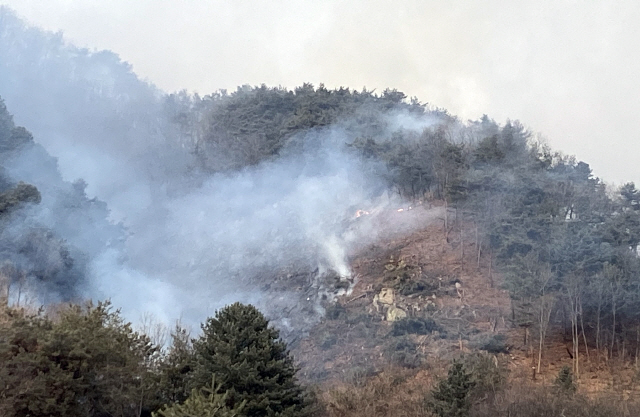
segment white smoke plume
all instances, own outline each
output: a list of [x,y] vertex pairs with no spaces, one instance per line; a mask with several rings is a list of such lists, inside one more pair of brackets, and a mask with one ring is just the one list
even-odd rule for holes
[[[44,190],[41,204],[30,209],[39,222],[51,228],[88,256],[88,278],[79,290],[86,297],[97,299],[110,298],[133,321],[148,311],[167,323],[181,316],[187,323],[197,323],[224,305],[234,301],[253,302],[285,326],[295,314],[298,327],[313,322],[321,311],[321,300],[333,290],[322,278],[335,273],[336,280],[352,280],[348,259],[353,250],[374,241],[380,232],[375,215],[355,219],[356,210],[363,209],[383,213],[385,207],[395,208],[403,204],[385,192],[383,167],[359,157],[346,146],[355,138],[349,130],[336,126],[302,133],[280,157],[237,172],[211,175],[194,172],[191,151],[171,124],[163,107],[163,93],[136,78],[129,67],[110,52],[92,52],[67,45],[60,36],[27,27],[6,8],[0,8],[0,93],[19,125],[25,125],[47,152],[57,158],[57,166],[36,147],[4,163],[11,176],[27,181]],[[83,211],[73,211],[60,199],[58,169],[67,182],[82,178],[75,190],[108,203],[110,225],[87,214],[103,215],[108,211],[96,200]],[[394,129],[422,130],[438,121],[404,114],[389,114],[387,124]],[[50,160],[49,166],[43,167],[41,161]]]

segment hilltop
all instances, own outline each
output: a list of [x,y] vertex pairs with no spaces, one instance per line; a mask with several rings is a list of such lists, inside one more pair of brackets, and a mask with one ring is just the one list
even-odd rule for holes
[[[320,412],[333,415],[390,415],[398,405],[405,415],[426,415],[444,405],[428,405],[451,385],[466,387],[459,408],[474,415],[523,415],[539,405],[550,415],[582,415],[595,410],[633,414],[640,349],[640,192],[632,182],[613,188],[594,175],[588,163],[546,146],[532,130],[517,120],[497,121],[486,115],[468,121],[391,88],[379,92],[305,84],[292,89],[262,85],[198,94],[162,92],[140,79],[115,53],[76,48],[58,35],[31,28],[5,8],[0,8],[0,119],[0,299],[4,308],[0,345],[1,377],[12,381],[1,410],[24,407],[37,400],[46,416],[51,405],[94,407],[92,411],[136,416],[186,401],[194,387],[193,399],[203,399],[202,336],[195,328],[232,304],[232,310],[255,319],[262,334],[285,356],[287,342],[300,365],[299,380],[318,385]],[[150,324],[138,333],[132,327],[149,313],[165,324],[183,318],[170,337]],[[233,358],[253,351],[240,343],[226,352]],[[119,392],[99,382],[127,379]],[[85,301],[111,298],[116,311],[107,303],[85,305]],[[287,358],[288,384],[293,384],[295,371]],[[111,348],[103,339],[115,334],[119,344]],[[80,384],[78,374],[97,386]],[[233,396],[234,385],[219,396]],[[263,313],[278,331],[268,329]],[[381,410],[366,408],[373,401]]]

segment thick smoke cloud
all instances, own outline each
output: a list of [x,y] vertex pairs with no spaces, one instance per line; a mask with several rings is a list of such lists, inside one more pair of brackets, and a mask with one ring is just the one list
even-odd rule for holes
[[[375,185],[377,178],[366,178],[362,160],[344,151],[345,135],[339,129],[310,133],[324,138],[321,147],[301,153],[297,151],[275,161],[267,162],[239,173],[215,175],[181,195],[157,201],[145,217],[128,224],[130,233],[126,243],[127,263],[132,272],[144,276],[128,277],[122,270],[114,274],[108,261],[95,271],[104,278],[97,281],[102,284],[112,275],[120,275],[125,282],[150,280],[160,283],[161,295],[149,298],[161,309],[171,306],[198,306],[189,311],[172,312],[188,315],[195,319],[227,302],[238,299],[266,306],[272,301],[261,300],[260,289],[290,268],[300,271],[335,271],[346,279],[350,274],[346,253],[351,244],[373,236],[366,221],[352,222],[357,209],[382,204],[388,200]],[[111,285],[103,295],[109,295],[117,302],[120,296]],[[152,304],[142,309],[158,311]],[[294,301],[288,294],[283,300]]]
[[[50,228],[88,257],[87,278],[79,290],[82,295],[96,299],[110,298],[132,320],[149,311],[166,323],[181,316],[187,323],[196,323],[223,305],[237,300],[255,303],[282,324],[302,328],[322,313],[322,300],[335,294],[335,281],[353,281],[347,260],[352,250],[376,239],[385,208],[400,205],[381,187],[384,170],[373,162],[363,160],[345,146],[353,139],[353,133],[338,126],[307,132],[292,139],[279,158],[236,172],[210,176],[193,169],[190,144],[170,122],[161,92],[136,78],[128,66],[110,52],[90,52],[65,44],[61,37],[27,27],[5,8],[0,10],[0,93],[18,123],[28,128],[57,163],[36,146],[4,163],[11,177],[31,182],[44,192],[41,205],[30,207],[34,219]],[[392,113],[387,123],[391,128],[422,129],[435,122]],[[80,208],[70,205],[59,185],[64,183],[68,193],[97,197]],[[369,217],[354,219],[358,208],[373,211]],[[83,178],[72,186],[67,182]],[[45,170],[41,161],[49,161]]]

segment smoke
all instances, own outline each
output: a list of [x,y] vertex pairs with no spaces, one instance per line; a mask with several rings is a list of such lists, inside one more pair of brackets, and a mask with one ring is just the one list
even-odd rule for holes
[[[9,175],[35,184],[43,193],[41,205],[29,207],[31,219],[53,230],[87,258],[86,279],[74,288],[83,296],[95,299],[110,298],[132,321],[149,312],[166,323],[180,317],[187,323],[198,323],[215,310],[233,301],[253,302],[284,326],[302,329],[321,315],[323,301],[337,293],[336,283],[353,284],[348,256],[390,230],[380,228],[385,210],[398,208],[402,203],[388,194],[384,184],[385,170],[379,163],[361,158],[347,146],[357,135],[346,124],[300,133],[276,158],[236,172],[207,175],[196,171],[188,143],[173,126],[163,105],[163,94],[149,84],[139,81],[128,66],[110,52],[90,52],[65,44],[61,37],[27,27],[5,8],[0,9],[0,93],[18,123],[32,131],[38,144],[3,162]],[[389,129],[422,130],[438,121],[400,113],[388,114],[386,124]],[[354,218],[358,209],[370,210],[372,215]],[[58,159],[53,161],[44,150]]]

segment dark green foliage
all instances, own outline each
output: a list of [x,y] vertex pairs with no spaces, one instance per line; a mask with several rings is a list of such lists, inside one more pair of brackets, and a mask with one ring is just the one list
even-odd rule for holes
[[0,246],[0,254],[6,257],[5,266],[9,266],[12,271],[4,277],[9,280],[9,284],[17,284],[15,288],[19,291],[20,286],[25,285],[26,277],[32,278],[40,287],[62,292],[68,296],[74,293],[75,287],[81,279],[82,265],[76,265],[76,261],[71,255],[69,245],[64,240],[60,239],[50,230],[46,228],[30,228],[26,230],[21,230],[20,234],[8,234],[4,236],[0,234],[4,241],[10,241],[12,246],[8,248]]
[[576,390],[576,386],[573,379],[573,374],[570,367],[564,366],[559,372],[554,382],[555,387],[561,392],[565,394],[573,394]]
[[337,342],[337,336],[333,334],[324,334],[322,338],[321,337],[320,345],[321,349],[326,350],[330,348],[336,344]]
[[319,331],[314,335],[314,339],[315,339],[318,346],[323,350],[328,350],[338,342],[338,337],[336,333],[331,329],[324,329]]
[[385,266],[384,281],[400,294],[405,296],[415,294],[419,294],[423,293],[432,294],[437,290],[438,285],[435,281],[430,282],[419,277],[420,272],[419,268],[414,265],[410,265],[401,259],[396,262],[392,258]]
[[[40,193],[35,186],[21,182],[16,185],[12,184],[11,180],[5,177],[4,172],[0,172],[0,176],[6,185],[0,188],[0,215],[6,214],[12,209],[27,203],[39,203],[41,199]],[[24,127],[16,127],[13,121],[13,117],[8,111],[1,96],[0,98],[0,155],[18,149],[24,145],[34,141],[31,135]]]
[[462,363],[458,362],[454,362],[448,372],[447,378],[440,381],[435,389],[431,392],[431,397],[428,401],[429,408],[439,417],[464,417],[468,416],[471,405],[470,399],[471,391],[475,385],[470,374],[465,369]]
[[193,348],[191,344],[188,332],[183,328],[177,325],[171,334],[172,342],[167,352],[162,359],[159,368],[157,391],[157,402],[160,404],[172,404],[184,402],[189,397],[188,383],[190,374],[193,369]]
[[[125,236],[122,224],[115,225],[107,218],[111,215],[106,204],[94,198],[89,199],[85,193],[86,183],[81,180],[71,183],[65,182],[59,173],[56,159],[50,156],[41,145],[35,144],[31,135],[25,128],[16,126],[0,97],[0,185],[0,257],[5,264],[10,264],[15,273],[3,277],[9,288],[9,298],[17,300],[26,292],[37,296],[46,303],[54,299],[71,300],[78,296],[79,284],[86,278],[89,259],[103,253],[107,244],[115,249]],[[34,206],[46,199],[45,206]],[[23,177],[37,186],[23,182]]]
[[502,390],[507,382],[508,370],[506,361],[493,354],[482,352],[478,352],[464,355],[460,360],[467,372],[471,375],[471,379],[473,383],[472,396],[475,399],[479,399],[494,395]]
[[414,334],[423,335],[430,334],[435,331],[442,331],[441,327],[431,318],[412,317],[407,317],[393,322],[391,333],[394,336],[399,336],[409,334]]
[[26,144],[33,142],[33,137],[24,127],[17,127],[14,125],[13,118],[7,109],[1,96],[0,98],[0,153],[11,151],[15,150]]
[[425,281],[419,280],[414,280],[411,279],[407,280],[398,280],[394,285],[394,289],[396,289],[400,295],[406,296],[416,294],[432,294],[438,289],[437,285]]
[[494,136],[487,137],[480,141],[478,145],[473,154],[474,159],[476,163],[484,164],[499,163],[504,159],[505,155],[498,145],[498,135],[492,135]]
[[241,416],[245,403],[241,403],[230,409],[227,405],[228,392],[223,393],[219,392],[221,388],[220,384],[216,385],[214,379],[210,387],[203,388],[199,390],[194,389],[188,399],[182,403],[175,403],[153,414],[156,417],[236,417]]
[[[420,113],[425,110],[421,105],[405,103],[401,98],[405,95],[395,90],[387,90],[379,96],[365,90],[360,92],[343,88],[328,91],[322,84],[316,88],[309,83],[291,90],[282,88],[270,88],[264,85],[257,87],[243,86],[231,94],[223,92],[206,97],[201,105],[197,105],[204,121],[203,132],[197,145],[196,152],[205,168],[214,171],[236,170],[276,156],[286,146],[298,146],[302,143],[291,143],[295,134],[346,121],[345,128],[361,131],[366,130],[379,133],[383,128],[380,114],[391,109],[405,109]],[[184,116],[180,119],[188,120],[193,118]]]
[[95,307],[70,307],[62,311],[58,319],[53,321],[41,315],[27,315],[17,310],[8,310],[10,321],[2,326],[0,341],[0,379],[3,385],[0,401],[0,415],[8,417],[25,417],[52,416],[79,417],[109,415],[137,417],[149,402],[152,391],[149,365],[156,351],[147,338],[132,331],[130,325],[122,321],[117,312],[111,312],[109,304],[100,304]]
[[194,369],[190,384],[193,390],[208,386],[213,375],[221,385],[221,389],[228,392],[227,405],[232,408],[246,400],[246,405],[243,411],[248,417],[270,415],[274,413],[280,415],[303,415],[306,407],[304,393],[296,380],[296,368],[284,342],[279,339],[278,331],[271,327],[265,317],[254,306],[235,303],[219,311],[202,326],[203,335],[194,341]]

